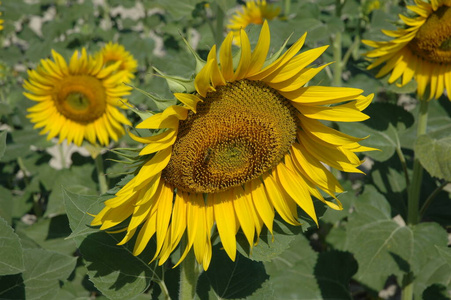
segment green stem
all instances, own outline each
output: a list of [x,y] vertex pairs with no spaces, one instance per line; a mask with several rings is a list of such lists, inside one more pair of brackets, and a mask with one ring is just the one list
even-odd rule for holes
[[221,8],[217,3],[216,6],[216,21],[215,38],[215,42],[218,48],[220,46],[222,42],[224,37],[223,38],[224,27],[223,29],[224,23],[224,13]]
[[408,186],[409,188],[410,182],[408,173],[407,164],[405,158],[399,145],[396,148],[396,152],[398,156],[402,166],[405,178],[407,188]]
[[287,17],[288,17],[289,14],[291,9],[291,0],[285,0],[284,3],[284,16]]
[[66,169],[67,168],[63,146],[60,142],[58,145],[58,148],[61,159],[61,163],[62,169]]
[[422,217],[430,205],[432,201],[443,189],[449,182],[447,181],[445,181],[441,183],[441,185],[436,188],[433,192],[427,199],[423,205],[420,211],[420,217]]
[[105,194],[107,192],[108,188],[108,187],[104,170],[102,155],[99,153],[95,158],[95,164],[97,172],[98,180],[100,188],[100,192],[101,194]]
[[[333,76],[333,85],[336,86],[341,86],[342,82],[342,70],[343,66],[342,61],[342,37],[341,32],[337,31],[334,36],[332,44],[333,50],[333,58],[335,63],[333,65],[334,69]],[[336,16],[340,18],[341,16],[341,11],[342,5],[340,0],[336,0]]]
[[403,285],[401,297],[401,300],[413,300],[413,275],[410,271],[409,273],[405,274],[403,280]]
[[197,281],[201,271],[200,267],[196,262],[193,250],[190,250],[189,254],[186,257],[181,264],[180,275],[180,285],[179,300],[190,300],[195,298],[196,292]]
[[[408,191],[408,214],[407,218],[408,224],[414,225],[419,222],[419,201],[421,189],[421,185],[423,174],[423,168],[418,158],[415,157],[414,162],[412,181]],[[420,108],[418,122],[417,133],[417,137],[418,137],[426,133],[427,126],[428,110],[428,101],[424,99],[419,101],[420,103]]]

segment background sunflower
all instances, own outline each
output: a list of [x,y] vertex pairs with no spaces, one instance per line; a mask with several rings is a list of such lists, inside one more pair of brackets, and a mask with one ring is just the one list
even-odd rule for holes
[[121,97],[128,95],[131,88],[122,84],[122,79],[130,72],[126,70],[119,71],[119,67],[122,62],[118,61],[112,65],[105,67],[103,59],[95,59],[87,54],[84,47],[81,52],[75,51],[68,64],[58,52],[52,51],[53,61],[45,58],[35,70],[29,70],[29,79],[24,81],[24,88],[29,91],[24,93],[27,98],[40,103],[28,109],[29,113],[27,117],[35,124],[34,128],[43,128],[40,134],[48,134],[47,139],[49,140],[58,135],[60,144],[64,139],[69,144],[73,142],[80,147],[84,139],[94,145],[98,142],[105,146],[109,144],[110,138],[116,141],[125,132],[122,125],[132,125],[117,108],[125,108],[124,101]]

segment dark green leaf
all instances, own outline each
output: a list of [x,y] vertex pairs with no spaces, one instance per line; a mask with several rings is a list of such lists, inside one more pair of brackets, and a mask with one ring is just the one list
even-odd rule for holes
[[22,246],[20,242],[19,238],[11,227],[7,223],[4,219],[0,218],[0,275],[16,274],[22,272],[24,269],[23,253]]
[[0,133],[0,159],[2,158],[6,150],[6,139],[7,133],[8,132],[4,131]]
[[122,234],[111,235],[94,228],[88,227],[93,218],[86,213],[94,214],[98,213],[103,206],[102,202],[106,199],[105,197],[85,196],[72,193],[68,191],[64,191],[63,196],[71,228],[73,232],[70,237],[74,238],[86,262],[86,265],[90,279],[103,294],[112,299],[129,299],[142,293],[149,287],[151,280],[162,281],[161,276],[156,273],[156,263],[149,264],[153,253],[152,249],[146,249],[143,255],[136,257],[132,255],[133,240],[122,246],[116,245],[120,242]]
[[266,273],[263,263],[250,260],[246,258],[238,253],[235,262],[230,259],[224,250],[221,250],[219,245],[213,246],[213,254],[211,263],[209,269],[205,272],[211,286],[219,297],[227,299],[242,298],[249,296],[257,290],[269,277]]

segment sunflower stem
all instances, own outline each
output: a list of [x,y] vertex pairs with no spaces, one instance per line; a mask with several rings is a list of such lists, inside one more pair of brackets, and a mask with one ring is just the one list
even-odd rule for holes
[[[333,76],[333,85],[336,86],[341,86],[342,84],[342,69],[343,65],[342,60],[342,36],[340,31],[337,31],[334,36],[333,39],[332,43],[333,51],[333,58],[335,63],[333,65],[334,69]],[[336,4],[335,11],[337,17],[341,19],[341,13],[342,5],[341,0],[336,0]]]
[[180,281],[179,300],[190,300],[195,298],[196,292],[197,282],[201,271],[200,266],[196,263],[194,252],[191,250],[181,264],[180,275]]
[[443,189],[449,182],[447,181],[443,181],[440,186],[438,186],[428,198],[427,198],[420,211],[420,217],[422,217],[430,205],[432,201]]
[[61,165],[62,169],[66,169],[67,167],[65,156],[65,152],[64,151],[63,146],[60,142],[58,145],[58,148],[61,160]]
[[401,300],[413,300],[413,276],[411,272],[404,274],[403,279],[404,285],[402,289]]
[[[414,162],[412,180],[408,190],[408,213],[407,218],[408,224],[414,225],[419,222],[419,201],[421,189],[421,185],[423,174],[423,168],[418,158],[416,156]],[[418,102],[420,102],[420,106],[418,122],[417,133],[417,138],[422,135],[426,133],[427,126],[428,110],[428,100],[423,99]]]
[[284,0],[284,16],[287,17],[288,17],[289,14],[291,9],[291,0]]
[[98,180],[100,188],[100,192],[101,194],[105,194],[107,192],[108,188],[108,187],[105,174],[104,172],[104,168],[102,156],[100,153],[95,157],[95,164],[97,172]]
[[221,44],[223,40],[223,34],[224,30],[223,26],[224,20],[224,13],[221,8],[220,5],[216,4],[216,21],[215,38],[215,42],[217,46],[221,45]]

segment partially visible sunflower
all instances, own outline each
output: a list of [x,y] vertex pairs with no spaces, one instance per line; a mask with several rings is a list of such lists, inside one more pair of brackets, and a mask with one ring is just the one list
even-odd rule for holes
[[104,46],[96,55],[101,56],[103,59],[105,66],[108,66],[115,63],[119,61],[121,62],[118,69],[120,71],[128,71],[124,73],[124,82],[128,82],[135,77],[134,73],[136,72],[137,68],[137,62],[131,53],[125,50],[124,46],[116,43],[110,42]]
[[267,3],[266,0],[251,0],[247,1],[245,7],[243,4],[241,7],[242,12],[238,10],[232,16],[229,21],[227,28],[233,32],[234,36],[234,42],[239,45],[240,43],[240,30],[246,28],[250,24],[262,24],[266,20],[271,20],[275,18],[279,15],[280,11],[280,7]]
[[[4,20],[2,19],[0,19],[0,30],[3,30],[4,27],[3,26]],[[0,18],[2,14],[2,13],[0,10]],[[1,1],[0,4],[1,6]]]
[[418,84],[417,91],[419,96],[423,98],[427,88],[431,88],[429,94],[425,96],[429,100],[440,97],[446,88],[448,95],[451,100],[451,0],[433,0],[429,3],[419,0],[415,0],[416,5],[406,7],[417,16],[410,18],[402,15],[398,15],[406,26],[395,30],[382,30],[385,35],[394,38],[390,41],[377,42],[363,39],[363,43],[375,48],[365,54],[372,62],[367,69],[372,69],[380,65],[384,64],[375,77],[380,77],[392,72],[388,80],[390,84],[402,77],[401,86],[406,85],[413,77]]
[[126,71],[118,71],[120,61],[105,68],[102,59],[95,59],[87,54],[84,48],[81,52],[75,51],[68,64],[60,54],[52,50],[53,59],[42,59],[39,66],[34,70],[28,70],[29,79],[24,82],[23,87],[30,92],[24,92],[24,96],[39,103],[29,108],[27,117],[34,123],[34,128],[43,128],[40,134],[48,134],[47,140],[59,135],[59,143],[66,139],[68,144],[72,142],[80,146],[84,139],[95,145],[97,140],[101,145],[108,145],[111,138],[116,141],[125,133],[123,125],[132,125],[117,108],[125,108],[122,97],[130,93],[131,88],[123,84],[121,79]]
[[[133,178],[117,192],[115,197],[105,201],[103,210],[97,214],[91,224],[103,230],[116,230],[122,226],[126,232],[120,244],[124,244],[137,234],[133,255],[140,255],[152,237],[156,235],[156,251],[153,257],[163,264],[186,236],[180,264],[192,247],[198,262],[207,270],[212,256],[211,235],[215,223],[224,249],[233,261],[236,256],[236,235],[240,227],[252,248],[264,225],[272,233],[275,211],[289,224],[299,225],[297,205],[317,223],[317,218],[311,196],[315,197],[333,209],[341,210],[342,206],[335,195],[343,191],[338,181],[323,163],[345,172],[361,172],[357,167],[362,163],[355,153],[374,149],[358,145],[361,140],[325,126],[320,120],[351,122],[366,120],[368,116],[360,112],[370,104],[373,96],[363,96],[361,89],[304,85],[327,65],[317,67],[309,66],[326,50],[327,46],[306,51],[298,54],[306,38],[306,33],[282,55],[266,66],[265,62],[270,45],[269,26],[264,22],[257,45],[252,52],[246,32],[241,29],[241,56],[235,68],[233,63],[232,46],[233,34],[229,33],[220,48],[218,61],[215,44],[208,55],[206,63],[194,79],[195,93],[175,93],[174,96],[183,104],[170,106],[162,112],[145,119],[137,128],[159,130],[156,135],[145,137],[130,134],[133,139],[146,145],[139,154],[148,158]],[[320,190],[336,200],[329,201],[324,198]]]

